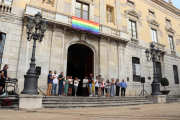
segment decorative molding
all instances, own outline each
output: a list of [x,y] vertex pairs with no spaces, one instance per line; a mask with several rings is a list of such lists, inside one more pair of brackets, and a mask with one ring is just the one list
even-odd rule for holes
[[171,27],[167,28],[165,28],[166,32],[170,33],[175,34],[175,30]]
[[129,15],[136,17],[136,18],[140,18],[141,16],[134,10],[125,10],[126,16]]
[[[180,20],[180,15],[176,14],[175,10],[174,12],[169,10],[169,9],[166,8],[168,7],[165,7],[162,5],[157,4],[156,1],[160,1],[158,0],[140,0],[151,6],[164,13],[179,20]],[[160,0],[161,1],[163,0]],[[164,2],[165,2],[165,1],[164,0]],[[166,4],[167,4],[167,3],[166,2]],[[171,6],[172,8],[172,5]],[[169,7],[170,7],[170,6],[169,5]],[[176,7],[176,9],[177,9],[177,8]]]
[[81,39],[79,40],[84,41],[85,41],[87,33],[86,35],[86,32],[82,32],[80,33]]
[[160,24],[154,19],[152,19],[148,20],[148,22],[149,24],[157,26],[159,29]]

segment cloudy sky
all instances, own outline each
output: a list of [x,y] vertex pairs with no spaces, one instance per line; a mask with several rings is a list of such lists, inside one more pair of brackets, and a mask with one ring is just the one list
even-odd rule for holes
[[[171,0],[172,1],[174,6],[180,9],[180,0]],[[164,0],[168,2],[169,0]]]

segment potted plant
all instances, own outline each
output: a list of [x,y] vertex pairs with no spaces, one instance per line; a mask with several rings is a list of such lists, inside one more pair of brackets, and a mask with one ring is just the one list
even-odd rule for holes
[[164,86],[164,91],[162,91],[160,92],[164,95],[169,95],[167,94],[171,91],[169,90],[165,90],[165,86],[169,86],[169,82],[167,78],[162,78],[161,81],[161,86]]

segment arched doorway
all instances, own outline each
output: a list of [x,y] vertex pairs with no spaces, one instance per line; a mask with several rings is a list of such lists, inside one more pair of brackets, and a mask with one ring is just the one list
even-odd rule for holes
[[94,55],[92,49],[85,45],[81,44],[74,44],[70,46],[69,46],[68,50],[67,63],[67,76],[71,75],[72,77],[73,75],[73,79],[76,77],[81,80],[79,84],[78,91],[77,95],[82,95],[82,80],[83,80],[85,76],[89,76],[89,74],[95,72],[93,71],[94,67]]

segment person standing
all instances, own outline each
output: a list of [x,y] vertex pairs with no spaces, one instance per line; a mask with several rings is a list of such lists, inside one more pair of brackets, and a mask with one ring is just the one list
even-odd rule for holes
[[119,79],[116,79],[116,84],[115,82],[116,88],[116,97],[120,96],[119,95],[120,86]]
[[69,89],[68,93],[71,97],[72,93],[73,85],[73,81],[72,76],[70,76],[69,83]]
[[74,84],[74,95],[77,96],[76,93],[77,95],[77,91],[79,82],[77,77],[75,77]]
[[111,87],[111,92],[110,96],[113,97],[114,97],[115,90],[114,89],[115,84],[114,79],[113,77],[111,80],[111,85],[110,83]]
[[4,93],[5,91],[5,82],[7,78],[9,78],[7,73],[7,69],[10,67],[6,64],[5,64],[1,74],[2,74],[1,79],[1,85],[3,89]]
[[63,96],[62,92],[63,88],[63,80],[64,82],[63,72],[61,72],[59,76],[59,87],[58,94],[59,96]]
[[102,78],[101,86],[102,96],[104,96],[104,89],[105,85],[104,78]]
[[64,92],[66,96],[67,96],[69,85],[69,77],[67,76],[65,81]]
[[[55,69],[54,74],[51,75],[54,76],[52,88],[51,93],[51,95],[54,95],[56,96],[56,92],[58,79],[57,71]],[[54,94],[53,93],[54,91]]]
[[86,96],[87,90],[88,79],[87,78],[89,77],[86,76],[83,80],[83,87],[82,85],[83,89],[83,96]]
[[90,73],[90,76],[88,78],[89,88],[90,88],[89,92],[89,96],[92,96],[92,91],[91,93],[92,89],[92,84],[93,80],[92,73]]
[[108,78],[105,84],[106,88],[106,97],[109,97],[110,89],[110,84]]
[[99,87],[98,80],[99,82],[98,76],[96,76],[95,83],[95,91],[96,97],[99,96],[99,92],[98,91]]
[[123,96],[123,94],[125,98],[125,93],[125,92],[127,88],[127,85],[125,81],[124,80],[123,78],[122,81],[120,84],[121,92],[121,96]]
[[50,70],[49,72],[47,84],[48,84],[47,95],[47,96],[51,96],[51,91],[53,82],[54,76],[52,76],[52,71]]
[[98,96],[101,97],[102,93],[102,82],[101,75],[99,75],[99,76],[98,80],[99,78],[98,82],[99,86],[98,90],[99,92]]

